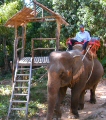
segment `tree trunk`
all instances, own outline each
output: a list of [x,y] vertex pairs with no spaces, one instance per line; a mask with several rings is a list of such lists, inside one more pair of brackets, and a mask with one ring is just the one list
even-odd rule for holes
[[4,72],[8,71],[8,62],[7,55],[6,44],[6,40],[3,36],[3,47],[4,59]]

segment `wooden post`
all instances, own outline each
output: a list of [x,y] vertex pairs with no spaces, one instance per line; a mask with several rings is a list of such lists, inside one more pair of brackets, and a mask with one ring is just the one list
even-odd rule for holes
[[24,56],[24,52],[26,40],[26,25],[25,25],[23,26],[22,27],[22,45],[21,58],[25,57]]
[[34,16],[36,17],[37,14],[36,9],[36,3],[34,3]]
[[12,72],[12,82],[14,82],[14,75],[16,62],[16,41],[18,34],[17,30],[17,26],[15,26],[15,34],[14,47],[14,54],[13,59]]
[[24,48],[25,50],[26,42],[26,25],[25,23],[24,30],[25,30],[24,33]]
[[61,24],[59,20],[57,18],[56,20],[57,24],[56,35],[56,40],[57,38],[56,43],[56,51],[60,50],[59,49],[60,41],[60,34]]
[[32,46],[31,44],[32,48],[31,51],[32,49],[32,66],[34,63],[34,40],[32,38]]

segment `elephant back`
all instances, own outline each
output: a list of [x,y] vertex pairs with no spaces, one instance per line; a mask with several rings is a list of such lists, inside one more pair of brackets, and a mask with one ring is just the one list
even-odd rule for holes
[[79,49],[78,50],[82,51],[83,46],[82,48],[82,46],[84,45],[80,44],[76,44],[73,46],[73,50]]

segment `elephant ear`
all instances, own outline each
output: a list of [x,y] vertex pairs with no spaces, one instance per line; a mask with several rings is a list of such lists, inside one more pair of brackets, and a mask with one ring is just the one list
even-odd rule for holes
[[73,68],[72,72],[73,70],[73,80],[78,80],[80,75],[81,75],[84,70],[84,65],[82,60],[80,56],[79,55],[75,55],[74,57],[73,55],[73,65],[72,70]]

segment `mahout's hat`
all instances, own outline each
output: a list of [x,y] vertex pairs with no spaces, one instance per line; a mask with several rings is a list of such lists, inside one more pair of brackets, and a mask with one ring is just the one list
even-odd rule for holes
[[84,25],[82,24],[81,23],[80,28],[84,28]]

